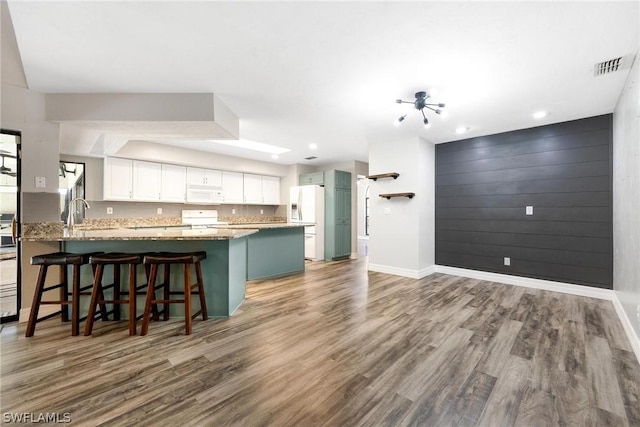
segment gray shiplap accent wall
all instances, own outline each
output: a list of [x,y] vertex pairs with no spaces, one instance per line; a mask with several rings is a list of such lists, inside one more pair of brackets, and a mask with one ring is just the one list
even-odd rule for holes
[[[608,289],[612,289],[612,114],[436,145],[436,264],[571,283]],[[534,206],[534,216],[525,215],[525,206]],[[511,266],[504,266],[503,257],[511,257]]]

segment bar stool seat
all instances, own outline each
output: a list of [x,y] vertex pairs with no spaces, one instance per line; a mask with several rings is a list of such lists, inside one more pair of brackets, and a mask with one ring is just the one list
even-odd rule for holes
[[[203,321],[208,319],[201,266],[201,263],[207,256],[205,251],[184,253],[163,252],[144,255],[143,264],[150,266],[146,301],[141,330],[141,335],[147,335],[151,315],[154,314],[154,320],[159,320],[159,314],[151,311],[156,304],[163,304],[163,319],[168,320],[170,315],[169,304],[176,303],[183,303],[185,315],[185,332],[188,336],[192,331],[192,320],[200,314]],[[174,264],[182,264],[184,268],[184,278],[183,291],[172,291],[170,287],[170,266]],[[191,298],[194,294],[199,296],[200,304],[200,310],[192,315]],[[163,281],[160,285],[156,286],[159,266],[164,266]],[[191,284],[191,265],[193,265],[196,273],[196,283]],[[163,289],[163,299],[157,299],[155,293],[158,289]],[[171,299],[171,295],[182,295],[184,299]]]
[[[89,262],[95,268],[92,295],[85,327],[84,335],[88,336],[92,334],[96,312],[96,308],[98,305],[102,307],[108,304],[113,304],[113,310],[112,312],[114,320],[120,320],[120,308],[121,304],[128,304],[129,312],[128,316],[129,330],[129,335],[136,335],[136,321],[143,316],[138,317],[137,312],[136,295],[146,295],[146,292],[141,292],[148,284],[137,286],[137,266],[142,264],[144,254],[126,253],[114,253],[112,252],[91,256]],[[121,299],[121,293],[123,292],[121,288],[120,271],[122,265],[128,265],[129,269],[129,274],[127,288],[128,299]],[[113,282],[105,286],[102,282],[105,267],[110,265],[113,266]],[[112,289],[113,299],[106,299],[104,295],[107,289]],[[111,312],[106,313],[101,309],[103,322],[109,318],[104,314],[111,314]]]
[[[61,314],[62,321],[69,321],[67,306],[71,305],[72,336],[79,336],[79,324],[84,318],[79,317],[79,300],[81,295],[90,295],[86,290],[91,288],[91,285],[80,287],[80,267],[89,263],[89,258],[102,252],[81,253],[55,252],[47,254],[36,255],[31,258],[31,265],[40,266],[25,336],[30,337],[34,335],[36,323]],[[45,286],[49,266],[60,266],[60,283],[49,286]],[[39,309],[41,305],[61,305],[60,311],[38,318]],[[60,299],[53,301],[42,301],[43,293],[59,288]],[[67,266],[73,266],[73,275],[71,283],[71,293],[69,289]],[[100,307],[102,312],[105,307]]]

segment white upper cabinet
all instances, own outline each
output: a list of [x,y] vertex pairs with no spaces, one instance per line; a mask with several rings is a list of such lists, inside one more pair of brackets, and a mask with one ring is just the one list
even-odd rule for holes
[[112,158],[105,158],[104,165],[103,200],[131,200],[133,196],[132,191],[133,161],[128,159]]
[[279,204],[280,196],[280,181],[279,177],[275,177],[249,174],[244,174],[244,203],[251,204],[267,204],[271,205],[275,204]]
[[223,202],[226,204],[240,204],[244,203],[244,188],[243,173],[224,171],[222,173],[222,182]]
[[159,201],[161,197],[161,183],[162,177],[161,164],[141,161],[133,161],[133,200],[146,201]]
[[248,174],[244,174],[244,202],[250,204],[263,204],[262,189],[262,176],[258,175]]
[[188,167],[187,170],[187,184],[190,186],[200,186],[222,188],[222,172],[218,170],[214,170],[198,168]]
[[280,204],[280,177],[262,176],[262,183],[263,203],[270,205],[276,205]]
[[276,205],[280,204],[280,177],[196,168],[117,158],[104,158],[104,200],[152,201],[182,203],[217,204],[241,204]]
[[162,177],[161,199],[162,201],[183,203],[186,201],[186,167],[173,165],[161,164]]

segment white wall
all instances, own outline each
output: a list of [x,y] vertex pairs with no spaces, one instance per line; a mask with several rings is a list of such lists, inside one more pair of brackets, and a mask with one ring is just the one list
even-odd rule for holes
[[419,137],[418,145],[419,161],[418,170],[421,196],[414,199],[417,203],[419,212],[418,236],[420,244],[419,268],[421,272],[435,264],[435,146]]
[[614,243],[613,270],[614,290],[635,332],[636,336],[640,337],[640,75],[639,54],[637,56],[613,114],[613,233]]
[[370,183],[368,179],[364,178],[365,179],[357,179],[357,187],[356,191],[357,195],[357,238],[366,238],[366,226],[365,222],[366,208],[366,190]]
[[[415,139],[378,144],[370,147],[369,156],[369,173],[372,175],[393,172],[400,173],[399,179],[381,179],[370,182],[371,218],[369,245],[369,270],[418,278],[430,274],[434,261],[433,211],[434,207],[434,147],[429,143],[417,137]],[[403,198],[382,199],[380,193],[413,192],[417,195],[413,199]]]
[[[58,193],[58,126],[45,121],[44,94],[28,90],[8,8],[6,2],[1,2],[0,11],[2,23],[1,56],[0,121],[0,126],[5,129],[22,132],[21,144],[22,154],[21,188],[23,192],[44,193]],[[35,176],[45,177],[46,188],[35,188]],[[57,206],[52,211],[52,218],[56,218]],[[44,210],[48,210],[49,206],[43,206]]]

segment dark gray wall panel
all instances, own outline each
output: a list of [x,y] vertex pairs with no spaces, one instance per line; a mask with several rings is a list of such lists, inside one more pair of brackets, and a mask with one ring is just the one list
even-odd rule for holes
[[[612,289],[612,226],[611,149],[612,119],[610,114],[596,117],[436,145],[436,264],[447,265],[565,282]],[[525,206],[534,206],[534,216],[525,216]],[[503,257],[511,257],[511,266],[504,266]]]
[[586,188],[591,192],[597,191],[608,192],[609,184],[609,175],[603,176],[555,179],[541,179],[529,181],[502,182],[486,183],[481,184],[441,185],[439,188],[440,197],[507,194],[512,195],[546,193],[568,193],[579,192]]

